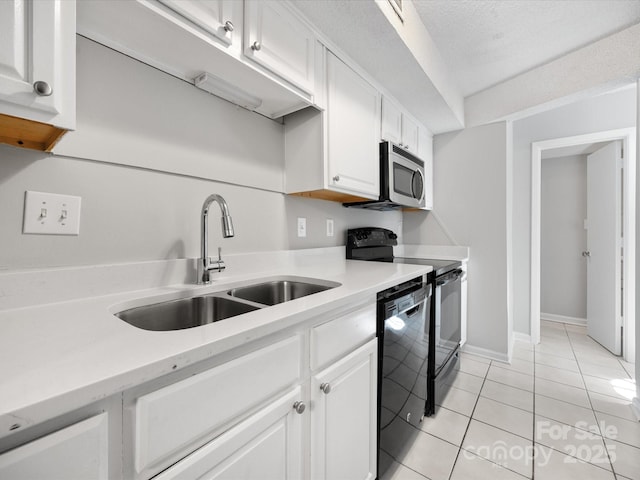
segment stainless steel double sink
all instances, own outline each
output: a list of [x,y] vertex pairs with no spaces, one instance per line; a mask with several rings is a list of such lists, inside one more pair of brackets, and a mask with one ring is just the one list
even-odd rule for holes
[[200,296],[180,299],[136,307],[118,312],[115,316],[136,327],[147,330],[162,331],[179,330],[209,324],[263,308],[307,296],[340,286],[337,282],[301,277],[284,276],[269,279],[258,283]]

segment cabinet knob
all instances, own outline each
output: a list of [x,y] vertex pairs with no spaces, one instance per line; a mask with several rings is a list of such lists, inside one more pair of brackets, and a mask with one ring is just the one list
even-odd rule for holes
[[301,401],[298,401],[294,403],[293,407],[296,412],[296,413],[301,414],[305,411],[306,407],[305,403]]
[[333,181],[335,182],[339,182],[340,178],[339,175],[337,175],[333,177]]
[[583,257],[590,257],[591,255],[590,251],[583,251],[582,254]]
[[322,383],[320,386],[320,390],[325,394],[329,394],[331,391],[331,387],[330,383]]
[[232,22],[231,21],[227,21],[224,23],[224,27],[223,27],[226,32],[233,32],[234,28],[234,26]]
[[37,95],[42,96],[48,96],[52,95],[53,92],[51,87],[47,82],[43,81],[36,81],[33,85],[34,90]]
[[251,44],[251,49],[255,51],[260,51],[261,49],[261,43],[258,41],[254,41],[252,45]]

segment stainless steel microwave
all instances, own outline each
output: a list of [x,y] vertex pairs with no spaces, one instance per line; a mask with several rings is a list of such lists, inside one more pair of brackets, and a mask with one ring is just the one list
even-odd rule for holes
[[388,141],[380,142],[380,193],[379,200],[360,202],[344,203],[345,206],[371,209],[376,210],[391,210],[405,207],[412,208],[422,208],[425,204],[424,162],[400,146]]

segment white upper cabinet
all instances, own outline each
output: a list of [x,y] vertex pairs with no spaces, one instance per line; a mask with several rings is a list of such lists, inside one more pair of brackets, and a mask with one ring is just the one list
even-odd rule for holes
[[[315,40],[310,39],[305,26],[294,14],[278,2],[227,0],[86,0],[78,3],[78,30],[80,34],[193,84],[205,72],[209,80],[201,88],[229,101],[272,118],[279,118],[313,103]],[[248,50],[243,50],[243,38],[261,46],[254,51],[247,45]]]
[[315,75],[315,36],[293,12],[285,3],[273,1],[246,1],[245,9],[244,55],[296,86],[308,94],[313,95]]
[[377,199],[380,193],[379,182],[379,153],[378,138],[380,111],[380,94],[376,89],[345,63],[329,52],[327,59],[327,76],[328,154],[329,186],[335,189]]
[[[45,1],[23,0],[2,0],[0,4],[0,30],[2,37],[0,44],[0,114],[8,115],[54,126],[62,130],[75,129],[75,2],[71,0],[53,0]],[[36,148],[25,144],[30,139],[25,139],[22,144],[16,141],[17,145]]]
[[376,88],[332,53],[326,51],[326,70],[324,98],[326,110],[319,111],[314,108],[309,108],[285,117],[285,193],[342,202],[353,202],[379,198],[379,143],[380,121],[380,95]]
[[218,40],[225,46],[234,46],[235,50],[240,50],[240,37],[238,33],[240,25],[239,19],[235,18],[234,9],[231,0],[206,0],[202,1],[194,0],[159,0],[161,4],[165,5],[204,30],[214,38]]
[[380,136],[382,140],[386,140],[397,144],[415,154],[418,154],[419,144],[419,125],[396,104],[388,98],[383,96],[382,101],[382,116]]

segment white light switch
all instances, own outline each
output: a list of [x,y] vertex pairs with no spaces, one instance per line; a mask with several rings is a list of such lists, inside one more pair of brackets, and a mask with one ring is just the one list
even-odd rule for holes
[[30,191],[25,191],[25,199],[23,229],[23,233],[34,234],[73,235],[79,235],[81,201],[81,197],[40,192]]
[[300,216],[297,220],[297,236],[300,237],[306,237],[306,218]]

